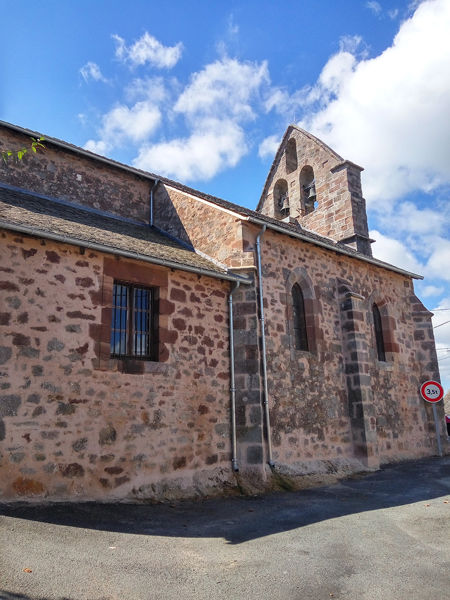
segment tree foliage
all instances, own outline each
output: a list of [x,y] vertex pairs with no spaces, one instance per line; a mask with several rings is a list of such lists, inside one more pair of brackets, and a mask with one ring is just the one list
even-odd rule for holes
[[45,145],[43,143],[46,139],[43,137],[37,138],[31,137],[31,143],[29,147],[23,147],[18,150],[7,150],[1,151],[1,156],[4,162],[7,163],[8,159],[16,160],[17,161],[21,161],[23,157],[31,148],[32,153],[36,153],[39,148],[45,149]]

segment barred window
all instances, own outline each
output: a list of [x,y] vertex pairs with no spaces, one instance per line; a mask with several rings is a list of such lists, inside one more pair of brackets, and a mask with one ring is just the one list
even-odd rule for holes
[[110,351],[112,357],[120,358],[129,357],[138,359],[157,360],[156,319],[156,294],[157,290],[119,282],[114,282],[113,291],[111,335]]
[[384,362],[386,361],[385,346],[382,327],[382,321],[380,312],[377,305],[373,303],[372,309],[374,325],[375,336],[377,352],[378,360]]
[[293,317],[295,341],[295,346],[297,350],[308,351],[309,347],[307,333],[304,297],[301,288],[297,283],[292,288],[292,295]]

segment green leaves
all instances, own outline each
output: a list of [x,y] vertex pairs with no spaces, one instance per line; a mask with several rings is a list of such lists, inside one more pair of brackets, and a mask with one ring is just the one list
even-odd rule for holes
[[[24,155],[28,152],[29,148],[24,147],[16,151],[7,150],[5,151],[1,151],[1,156],[6,165],[9,158],[13,157],[17,162],[21,161]],[[45,145],[41,142],[44,142],[46,138],[42,137],[38,138],[30,137],[31,141],[30,147],[33,153],[37,153],[37,149],[40,148],[45,149]]]

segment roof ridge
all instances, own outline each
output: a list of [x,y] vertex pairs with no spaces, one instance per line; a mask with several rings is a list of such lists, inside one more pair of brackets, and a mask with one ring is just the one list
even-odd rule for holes
[[294,129],[298,131],[319,145],[325,150],[333,155],[339,161],[343,162],[345,159],[336,152],[321,140],[309,132],[294,124],[289,124],[282,137],[279,145],[272,162],[263,186],[261,194],[256,209],[258,211],[268,184],[268,182],[272,175],[276,165],[281,157],[287,139]]

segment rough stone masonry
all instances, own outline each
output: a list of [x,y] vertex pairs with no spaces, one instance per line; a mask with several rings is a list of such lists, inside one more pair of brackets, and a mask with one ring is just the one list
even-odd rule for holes
[[[413,275],[372,258],[359,167],[343,159],[314,137],[292,126],[286,132],[267,179],[257,212],[207,195],[170,180],[128,167],[46,136],[45,152],[0,165],[0,497],[4,500],[154,500],[304,485],[390,462],[436,454],[436,443],[431,408],[420,399],[418,389],[422,380],[439,378],[430,314],[414,294]],[[118,283],[152,289],[157,301],[155,339],[157,350],[153,359],[112,355],[111,340],[114,286]],[[30,132],[4,123],[0,127],[0,147],[10,149],[25,143]],[[231,377],[229,304],[233,301],[234,381]],[[373,306],[381,316],[383,360],[378,353]],[[296,347],[299,326],[307,340],[307,350]],[[233,431],[235,435],[237,471],[232,469]],[[296,285],[302,292],[302,307],[292,292]],[[260,240],[261,271],[255,253]],[[235,415],[232,411],[231,388],[235,393]],[[152,205],[154,227],[148,226]],[[33,200],[25,206],[23,193]]]

